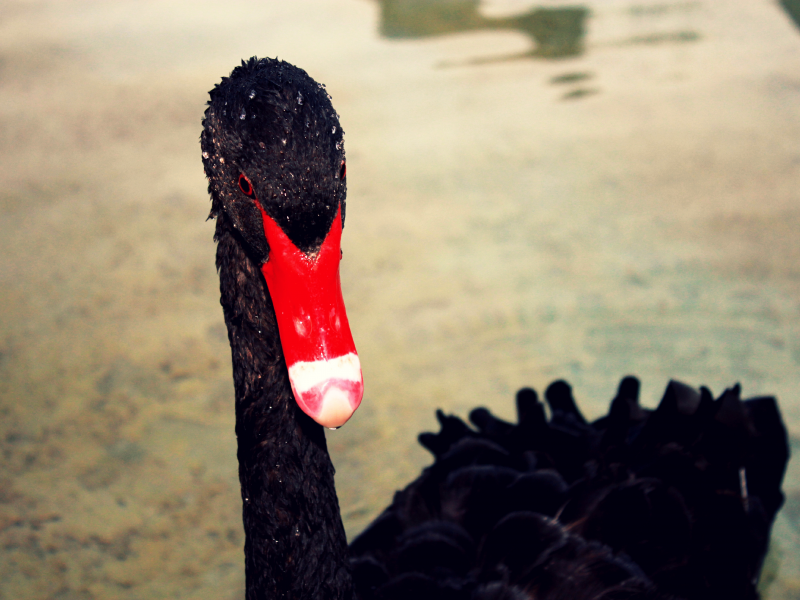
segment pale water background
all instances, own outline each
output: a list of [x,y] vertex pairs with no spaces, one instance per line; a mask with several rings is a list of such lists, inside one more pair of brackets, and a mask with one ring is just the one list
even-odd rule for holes
[[[746,395],[777,394],[797,453],[800,443],[800,9],[794,0],[598,0],[585,2],[304,0],[250,2],[5,0],[0,8],[0,449],[0,599],[242,598],[244,576],[229,351],[219,303],[209,206],[197,142],[207,91],[243,57],[276,56],[297,64],[328,87],[346,132],[349,190],[343,269],[345,301],[364,369],[367,396],[350,424],[329,436],[347,534],[356,535],[429,460],[415,435],[434,426],[435,407],[463,415],[480,403],[511,419],[516,388],[568,377],[587,416],[602,415],[620,377],[633,372],[643,379],[643,403],[654,406],[670,376],[719,391],[739,380]],[[792,463],[786,482],[787,502],[776,524],[763,587],[769,600],[800,598],[800,469]]]

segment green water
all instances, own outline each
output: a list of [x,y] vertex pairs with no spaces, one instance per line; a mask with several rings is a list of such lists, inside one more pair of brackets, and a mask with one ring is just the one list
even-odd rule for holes
[[570,6],[555,8],[535,8],[513,16],[502,18],[490,18],[481,14],[479,0],[441,0],[432,2],[423,0],[381,0],[380,32],[388,38],[417,38],[468,31],[508,29],[522,33],[530,38],[534,45],[533,49],[524,55],[529,57],[561,58],[580,55],[583,51],[583,40],[585,33],[585,22],[590,12],[585,6]]

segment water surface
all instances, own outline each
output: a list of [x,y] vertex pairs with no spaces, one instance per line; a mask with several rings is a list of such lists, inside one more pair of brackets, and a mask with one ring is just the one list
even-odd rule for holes
[[[229,349],[219,304],[209,207],[197,140],[207,91],[242,58],[274,55],[300,65],[329,88],[347,135],[349,202],[344,238],[343,287],[366,382],[365,403],[347,427],[328,435],[347,532],[354,536],[429,460],[415,436],[434,425],[435,407],[462,415],[478,404],[511,419],[515,389],[567,377],[587,417],[602,415],[620,377],[635,372],[643,381],[643,403],[653,407],[671,377],[718,392],[739,380],[746,395],[777,394],[796,450],[800,450],[800,142],[800,40],[795,3],[740,0],[582,2],[301,0],[290,2],[50,2],[7,1],[0,22],[1,221],[0,284],[0,599],[242,598],[244,577]],[[791,463],[763,586],[768,599],[800,598],[800,469]]]

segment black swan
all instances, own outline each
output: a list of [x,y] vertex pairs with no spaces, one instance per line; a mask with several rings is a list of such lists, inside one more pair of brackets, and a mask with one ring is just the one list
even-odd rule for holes
[[241,65],[211,91],[200,140],[212,203],[222,304],[232,352],[239,468],[243,506],[247,598],[342,599],[505,599],[758,598],[756,587],[774,517],[783,502],[781,484],[788,457],[787,436],[774,397],[741,400],[738,384],[714,400],[709,392],[671,381],[657,410],[638,406],[639,380],[624,378],[606,416],[590,424],[581,416],[566,382],[553,382],[545,393],[550,417],[531,388],[517,392],[518,423],[500,421],[483,408],[471,412],[472,429],[458,418],[437,413],[442,431],[419,436],[436,460],[347,548],[323,427],[341,427],[360,404],[363,388],[360,366],[345,313],[339,281],[340,238],[345,219],[346,172],[342,130],[328,93],[302,70],[279,60],[253,58]]

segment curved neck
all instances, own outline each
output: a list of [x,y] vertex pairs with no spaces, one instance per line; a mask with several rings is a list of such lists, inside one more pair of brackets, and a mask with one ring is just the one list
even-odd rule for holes
[[217,218],[217,265],[220,279],[221,299],[231,347],[236,401],[236,429],[245,536],[246,600],[271,598],[353,600],[352,583],[347,560],[347,545],[334,485],[334,473],[322,428],[299,409],[293,397],[283,356],[273,307],[260,268],[249,259],[223,211]]

